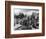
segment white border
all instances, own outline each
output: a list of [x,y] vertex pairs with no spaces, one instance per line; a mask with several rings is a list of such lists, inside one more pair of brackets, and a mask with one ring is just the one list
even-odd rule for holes
[[[42,33],[42,7],[38,6],[23,6],[15,5],[11,5],[11,34],[21,34],[32,33]],[[39,17],[39,27],[40,25],[39,29],[33,30],[20,30],[22,31],[18,30],[14,31],[14,10],[12,9],[17,8],[28,9],[39,9],[39,14],[40,12]]]

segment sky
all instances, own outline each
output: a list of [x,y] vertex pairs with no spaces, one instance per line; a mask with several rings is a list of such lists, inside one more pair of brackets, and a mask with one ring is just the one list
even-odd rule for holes
[[18,15],[19,13],[23,13],[28,15],[32,15],[33,11],[35,13],[39,13],[39,10],[37,9],[23,9],[15,8],[14,10],[14,14]]

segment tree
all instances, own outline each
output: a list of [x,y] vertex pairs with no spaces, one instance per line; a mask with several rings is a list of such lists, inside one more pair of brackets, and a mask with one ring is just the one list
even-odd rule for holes
[[22,13],[21,14],[20,12],[19,17],[21,20],[24,16],[24,14]]

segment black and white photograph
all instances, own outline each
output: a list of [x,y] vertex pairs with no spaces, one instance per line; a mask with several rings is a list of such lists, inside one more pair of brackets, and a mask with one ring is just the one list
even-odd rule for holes
[[14,8],[14,30],[32,30],[39,29],[39,9],[26,9],[18,8]]
[[31,6],[22,6],[14,5],[16,6],[12,5],[11,8],[11,33],[13,34],[17,34],[30,33],[36,33],[40,32],[41,34],[42,30],[42,19],[41,21],[42,17],[42,11],[41,13],[42,9],[41,7]]

